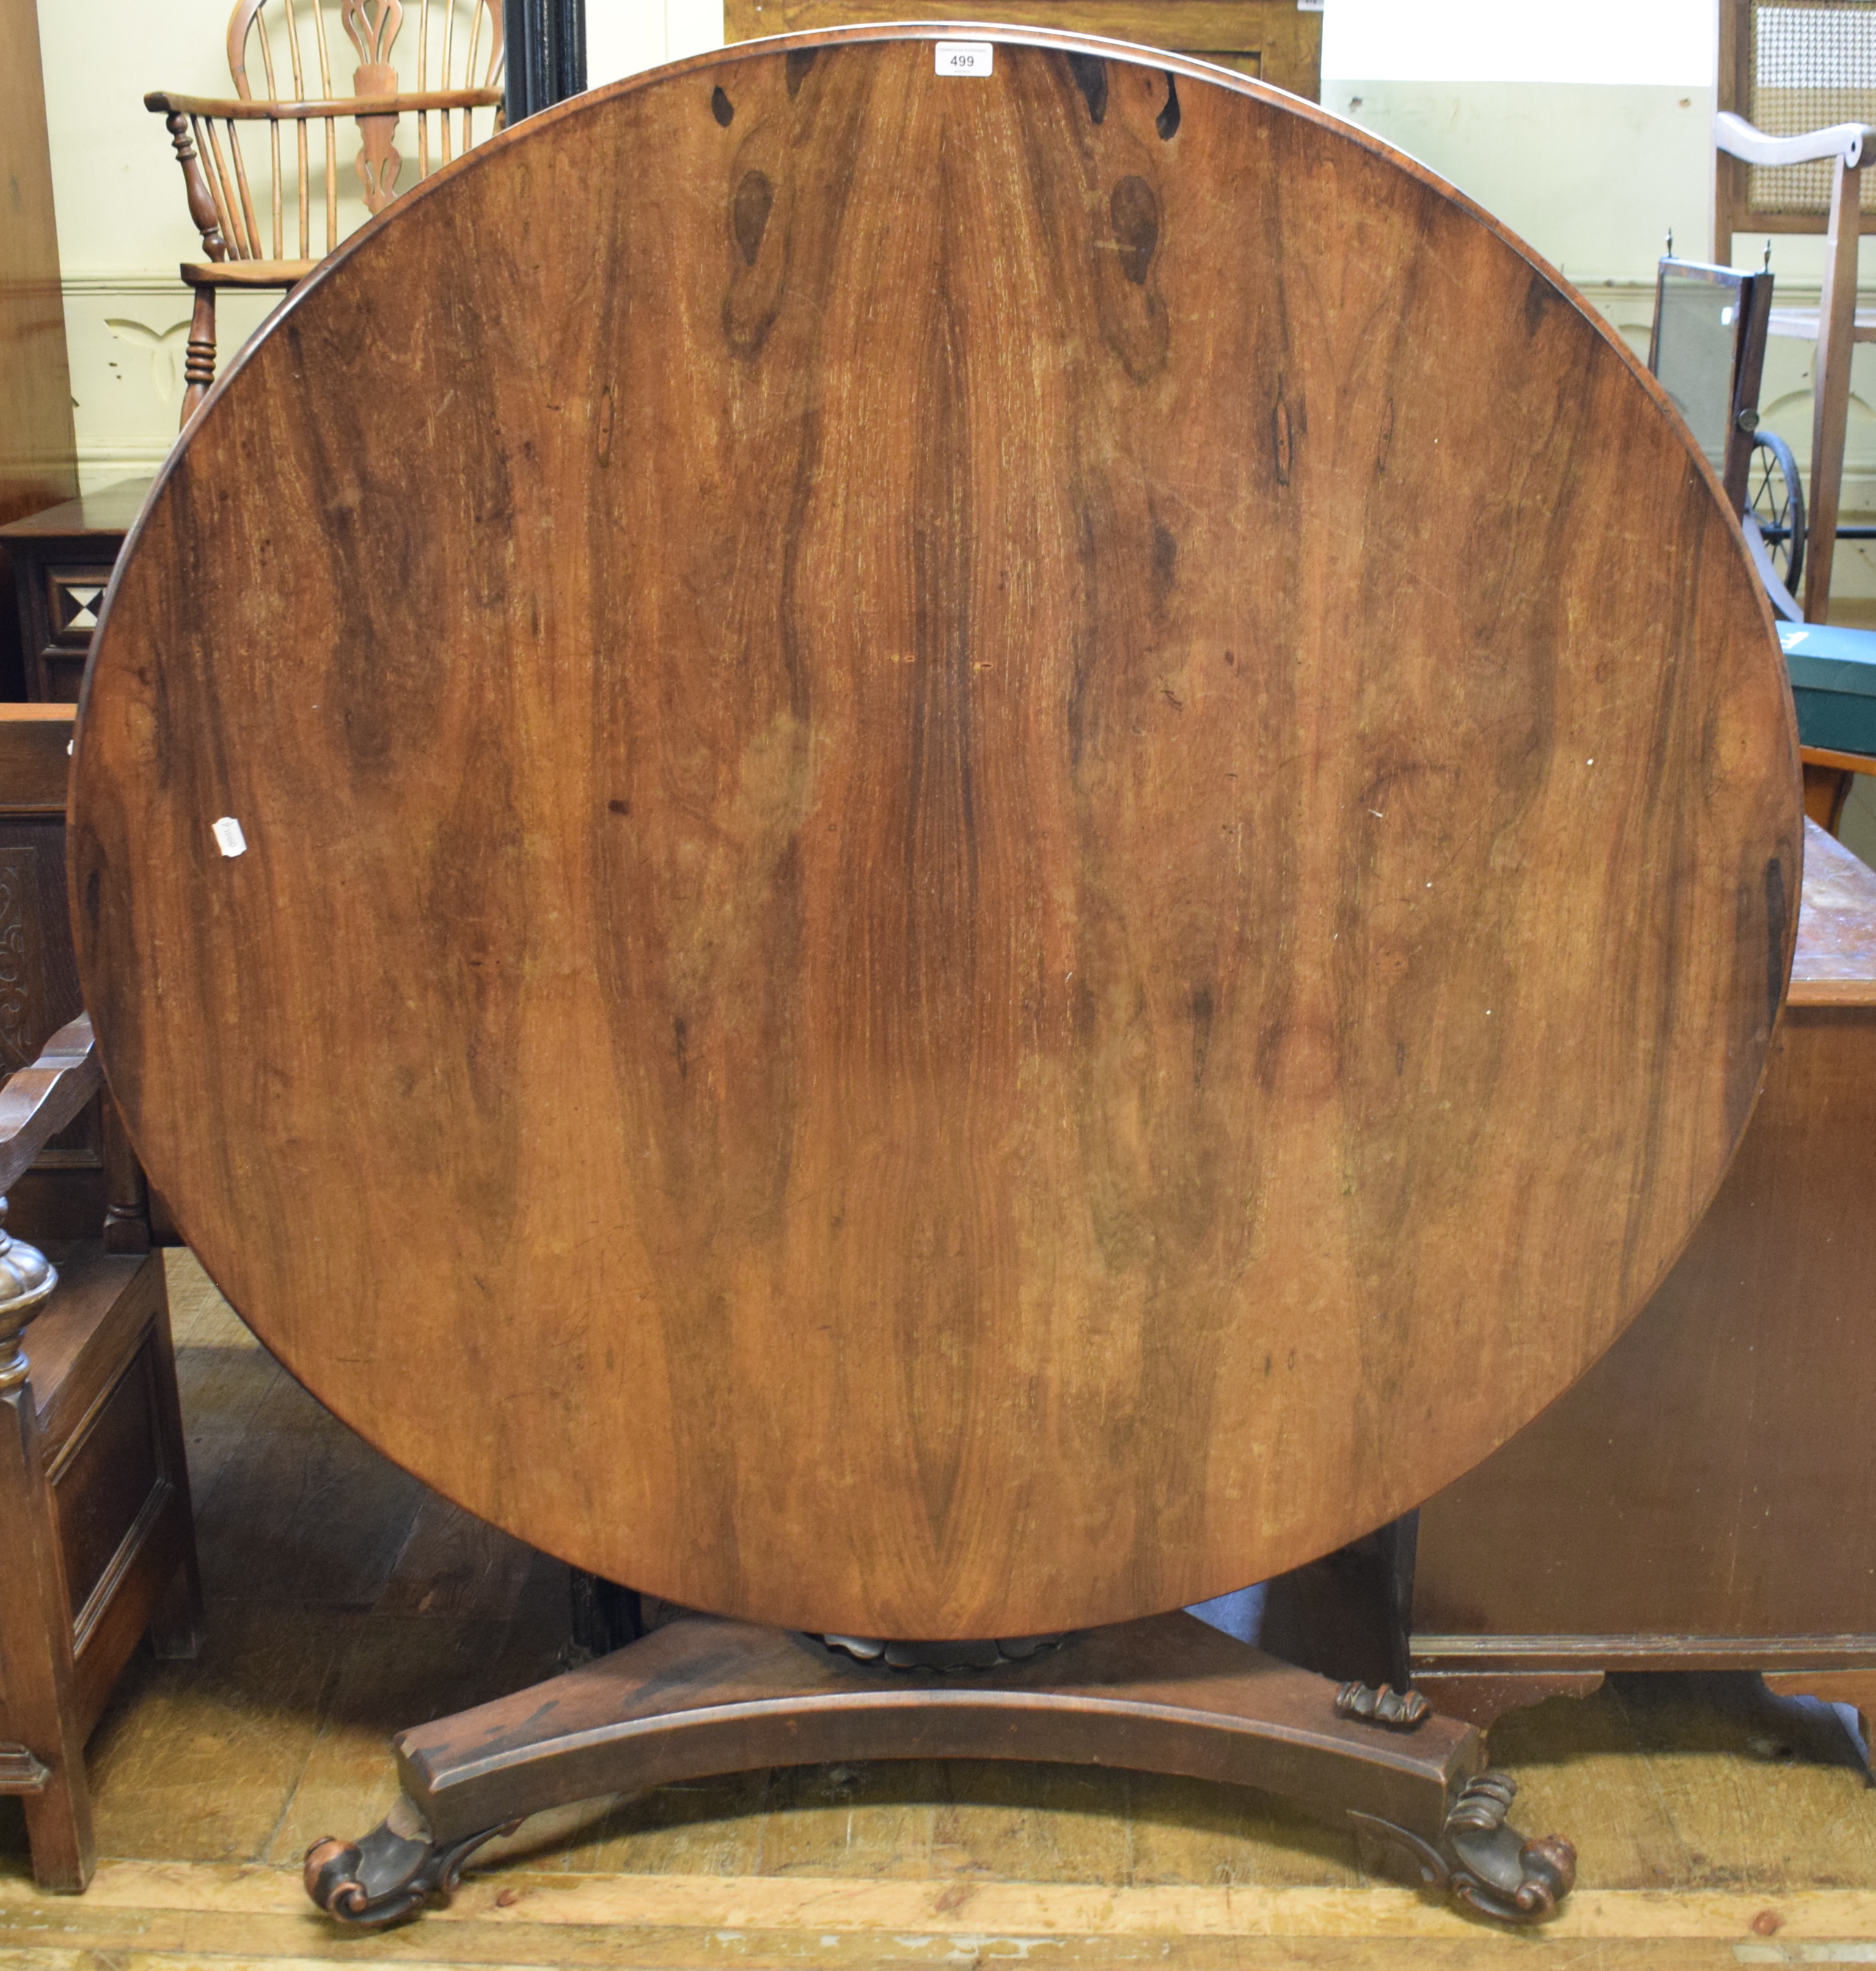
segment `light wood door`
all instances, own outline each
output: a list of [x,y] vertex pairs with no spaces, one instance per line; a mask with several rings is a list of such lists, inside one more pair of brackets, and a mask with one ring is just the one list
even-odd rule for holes
[[864,22],[993,19],[1000,23],[1102,36],[1177,52],[1222,66],[1314,101],[1320,98],[1323,9],[1299,6],[1295,0],[725,0],[725,37],[728,42]]
[[[0,0],[0,524],[57,503],[77,493],[75,445],[37,13],[34,0]],[[23,696],[24,680],[11,573],[3,552],[0,552],[0,693]]]

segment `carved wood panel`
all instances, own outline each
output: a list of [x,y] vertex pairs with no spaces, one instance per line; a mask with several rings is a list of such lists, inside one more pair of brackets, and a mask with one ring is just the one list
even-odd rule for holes
[[[44,817],[24,821],[0,817],[0,1054],[7,1072],[29,1064],[52,1034],[83,1009],[65,895],[66,861],[64,823]],[[103,1168],[100,1106],[93,1101],[43,1152],[34,1166],[38,1171],[98,1171]]]

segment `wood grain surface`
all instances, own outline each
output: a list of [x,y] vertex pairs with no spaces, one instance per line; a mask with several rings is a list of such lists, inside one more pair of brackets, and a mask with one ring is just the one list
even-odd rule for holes
[[1824,829],[1807,820],[1804,831],[1804,865],[1801,908],[1788,994],[1793,1005],[1844,1005],[1876,1004],[1876,872]]
[[[1379,1523],[1471,1465],[1580,1373],[1652,1291],[1705,1207],[1751,1107],[1789,961],[1799,866],[1796,738],[1771,622],[1712,476],[1628,353],[1529,251],[1423,170],[1294,99],[1105,44],[1000,41],[988,79],[935,75],[932,30],[871,29],[701,57],[531,119],[393,206],[308,283],[217,388],[132,536],[100,632],[75,761],[73,892],[89,1007],[143,1159],[219,1285],[305,1385],[401,1464],[480,1516],[573,1562],[693,1606],[814,1629],[923,1637],[1011,1635],[1155,1612],[1262,1578]],[[218,817],[239,819],[248,852],[217,852]]]

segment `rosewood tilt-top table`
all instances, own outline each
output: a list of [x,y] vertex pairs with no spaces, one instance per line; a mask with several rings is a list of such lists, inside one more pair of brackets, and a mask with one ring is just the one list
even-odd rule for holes
[[1040,31],[862,28],[725,50],[579,98],[516,127],[398,201],[322,266],[217,385],[153,490],[108,595],[82,704],[73,774],[71,892],[86,1004],[138,1151],[216,1282],[295,1376],[374,1445],[461,1506],[578,1565],[692,1611],[586,1669],[400,1738],[404,1799],[384,1827],[308,1857],[315,1900],[353,1923],[412,1915],[495,1830],[554,1803],[728,1767],[864,1756],[1091,1759],[1245,1781],[1346,1813],[1484,1912],[1535,1919],[1570,1886],[1568,1844],[1521,1837],[1470,1727],[1275,1663],[1177,1611],[1334,1549],[1474,1465],[1581,1373],[1650,1294],[1699,1220],[1752,1106],[1790,963],[1799,865],[1796,738],[1772,624],[1718,485],[1656,386],[1555,273],[1450,186],[1314,106],[1184,58]]

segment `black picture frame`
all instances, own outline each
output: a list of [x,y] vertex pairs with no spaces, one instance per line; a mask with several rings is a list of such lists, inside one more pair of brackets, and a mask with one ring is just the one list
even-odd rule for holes
[[506,45],[506,120],[509,125],[585,90],[586,82],[585,0],[503,0]]

